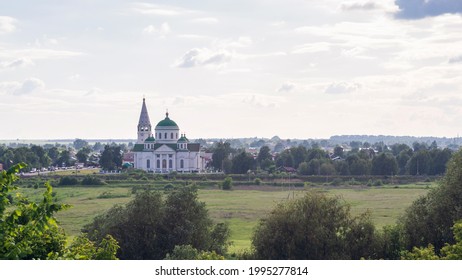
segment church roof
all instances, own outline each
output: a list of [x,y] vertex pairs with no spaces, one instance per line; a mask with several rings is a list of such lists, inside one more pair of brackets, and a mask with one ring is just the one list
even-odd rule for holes
[[151,127],[151,125],[148,113],[145,102],[145,98],[143,98],[143,102],[141,111],[139,121],[138,126],[147,126]]
[[146,142],[155,142],[155,138],[153,136],[149,136],[145,141]]
[[177,127],[178,129],[178,126],[174,121],[170,119],[168,115],[169,115],[167,111],[165,119],[161,121],[157,124],[156,128],[159,127]]
[[185,143],[189,142],[189,139],[184,135],[186,134],[182,134],[181,137],[182,138],[179,138],[177,142],[180,143],[182,142]]

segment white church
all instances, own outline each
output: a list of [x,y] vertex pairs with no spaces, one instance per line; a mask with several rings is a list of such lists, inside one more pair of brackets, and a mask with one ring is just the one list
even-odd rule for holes
[[205,165],[204,159],[201,155],[201,148],[199,143],[190,143],[185,134],[180,134],[180,130],[177,124],[169,118],[168,111],[166,117],[157,124],[153,134],[151,125],[144,97],[137,130],[138,134],[137,142],[134,146],[133,150],[134,158],[134,168],[157,173],[168,173],[175,171],[182,173],[202,172]]

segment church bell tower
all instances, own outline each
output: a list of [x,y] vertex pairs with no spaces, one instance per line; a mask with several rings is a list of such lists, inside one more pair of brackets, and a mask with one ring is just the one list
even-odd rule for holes
[[148,113],[145,102],[145,98],[143,98],[143,102],[139,120],[138,127],[138,135],[137,144],[143,144],[147,137],[151,136],[151,125]]

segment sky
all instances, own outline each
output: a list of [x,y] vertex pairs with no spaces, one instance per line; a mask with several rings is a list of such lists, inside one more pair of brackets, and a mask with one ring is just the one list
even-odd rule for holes
[[462,130],[462,0],[274,0],[135,1],[99,0],[62,1],[58,0],[0,0],[0,139],[136,139],[136,128],[144,96],[153,127],[164,118],[167,109],[171,118],[189,138],[236,138],[241,137],[322,138],[345,134],[433,136],[456,137]]

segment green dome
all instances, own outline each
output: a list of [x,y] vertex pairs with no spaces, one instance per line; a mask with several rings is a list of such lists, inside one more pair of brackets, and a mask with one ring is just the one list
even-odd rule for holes
[[178,127],[178,125],[172,120],[168,117],[168,113],[166,113],[166,118],[158,123],[156,127]]
[[145,141],[146,142],[155,142],[155,138],[152,136],[148,137]]
[[188,137],[187,139],[185,135],[186,134],[182,134],[180,139],[178,141],[178,143],[184,142],[182,143],[188,143],[189,141]]

